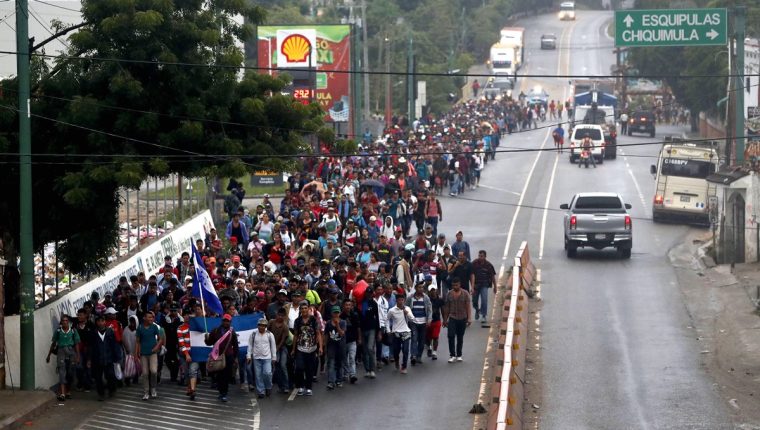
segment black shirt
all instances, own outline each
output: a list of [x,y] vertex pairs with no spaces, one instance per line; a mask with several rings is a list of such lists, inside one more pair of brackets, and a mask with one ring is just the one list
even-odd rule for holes
[[470,288],[469,281],[470,283],[470,277],[473,273],[472,263],[466,260],[466,262],[455,267],[451,274],[451,278],[457,278],[460,280],[462,288],[469,292]]

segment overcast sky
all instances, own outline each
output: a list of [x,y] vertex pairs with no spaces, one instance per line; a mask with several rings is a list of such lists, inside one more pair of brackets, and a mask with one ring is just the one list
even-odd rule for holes
[[[39,42],[49,37],[52,31],[50,21],[56,19],[69,24],[76,24],[81,22],[81,13],[73,11],[81,8],[81,1],[59,0],[41,0],[45,3],[37,0],[29,0],[29,35]],[[15,0],[0,1],[0,51],[16,51],[16,25]],[[0,76],[5,77],[16,74],[16,55],[0,54]],[[45,45],[45,53],[52,55],[59,54],[65,47],[61,42],[53,41]]]
[[[55,19],[73,25],[82,22],[80,11],[81,7],[81,1],[63,0],[28,0],[30,12],[29,21],[29,36],[34,37],[37,44],[51,36],[52,32],[50,22]],[[16,36],[15,29],[16,25],[15,6],[15,0],[0,0],[0,51],[16,51]],[[16,56],[11,54],[0,54],[0,77],[7,77],[16,74]],[[48,42],[45,48],[45,53],[49,55],[59,55],[65,47],[59,40]],[[242,23],[242,17],[236,19]],[[241,49],[243,44],[238,43]]]

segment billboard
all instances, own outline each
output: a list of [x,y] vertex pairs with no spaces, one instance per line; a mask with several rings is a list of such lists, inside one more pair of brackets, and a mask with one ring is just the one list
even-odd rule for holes
[[336,71],[350,71],[352,66],[351,51],[351,25],[267,25],[258,27],[256,41],[257,65],[262,68],[260,72],[275,75],[279,72],[274,68],[307,68],[310,64],[316,68],[314,78],[314,92],[298,88],[294,91],[319,103],[327,114],[326,121],[335,122],[351,122],[353,117],[351,93],[352,74],[342,73]]

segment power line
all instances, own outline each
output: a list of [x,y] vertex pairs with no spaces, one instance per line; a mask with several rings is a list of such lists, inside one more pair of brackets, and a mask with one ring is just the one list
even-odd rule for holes
[[[192,155],[206,157],[204,154],[179,148],[176,148],[160,144],[143,140],[120,135],[106,131],[94,129],[87,127],[58,120],[37,114],[32,113],[31,116],[46,120],[55,123],[71,127],[80,129],[94,133],[102,134],[107,136],[147,145],[163,149],[182,152]],[[260,168],[263,166],[245,162],[239,160],[249,167]],[[0,105],[0,108],[14,111],[18,113],[18,109],[13,108],[6,106]],[[220,161],[231,161],[233,160],[223,159],[218,156],[210,156],[219,160]],[[260,157],[267,157],[266,154]],[[244,157],[244,155],[240,155],[239,157]]]
[[[29,13],[34,20],[44,28],[46,32],[52,36],[56,36],[49,27],[41,21],[41,19],[37,17],[36,11],[29,5],[28,10],[29,8]],[[68,48],[71,49],[70,45],[62,38],[58,37],[60,38],[56,38],[59,42]]]
[[[71,60],[142,64],[160,66],[174,66],[229,69],[238,71],[243,70],[289,72],[308,72],[313,70],[306,68],[289,68],[254,66],[177,62],[95,57],[83,57],[64,55],[55,55],[39,53],[34,53],[30,55],[54,59],[64,59]],[[492,73],[479,74],[475,73],[458,73],[428,72],[384,71],[327,69],[321,68],[318,72],[340,74],[417,76],[440,77],[492,77]],[[678,79],[743,77],[748,75],[743,73],[739,74],[725,73],[727,74],[684,74],[676,75],[662,74],[658,75],[648,74],[642,74],[628,77],[652,79],[680,78]],[[605,79],[620,78],[620,75],[572,75],[550,74],[517,74],[516,77],[529,78],[598,79]],[[0,51],[0,54],[18,55],[17,51]]]
[[[468,151],[445,151],[441,150],[433,151],[405,152],[393,151],[363,154],[359,153],[300,154],[203,154],[179,149],[103,131],[60,121],[38,115],[32,114],[37,117],[58,123],[117,138],[134,141],[171,150],[179,150],[188,153],[192,156],[182,156],[169,154],[165,155],[133,154],[110,154],[80,153],[76,154],[54,153],[38,153],[32,154],[36,157],[111,157],[138,158],[170,158],[174,157],[181,158],[211,158],[220,159],[224,157],[232,159],[249,158],[293,159],[304,158],[338,158],[351,157],[360,158],[392,156],[448,155],[457,155],[472,152]],[[556,148],[514,148],[494,151],[495,153],[506,154],[533,153],[538,152],[557,152]],[[616,144],[617,148],[678,144],[669,140],[653,141],[632,143]],[[718,138],[709,138],[689,139],[683,143],[707,143],[722,140],[730,140],[734,137],[722,137]],[[10,152],[0,153],[0,156],[17,156],[18,153]],[[758,137],[756,136],[739,136],[745,139]],[[644,157],[640,155],[626,154],[625,156]],[[225,159],[221,161],[230,161]]]
[[67,7],[59,5],[57,5],[53,3],[41,0],[33,0],[33,1],[53,7],[74,12],[81,13],[81,10]]

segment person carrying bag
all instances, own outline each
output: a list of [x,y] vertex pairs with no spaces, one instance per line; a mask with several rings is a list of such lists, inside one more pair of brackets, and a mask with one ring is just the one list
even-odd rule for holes
[[233,372],[238,365],[239,345],[237,334],[231,326],[232,317],[228,314],[224,314],[220,326],[214,329],[206,335],[205,342],[208,346],[214,346],[208,358],[207,365],[207,370],[216,374],[217,381],[217,385],[219,392],[219,400],[226,403],[230,381],[233,380]]

